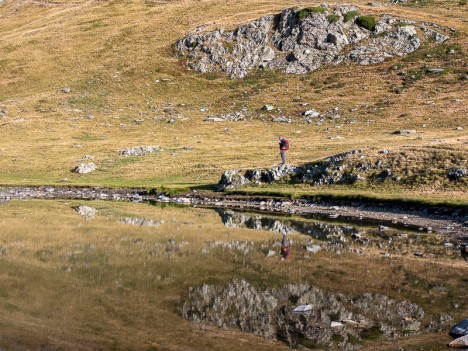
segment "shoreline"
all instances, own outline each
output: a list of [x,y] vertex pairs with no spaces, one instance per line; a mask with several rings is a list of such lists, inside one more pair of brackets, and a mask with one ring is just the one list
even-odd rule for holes
[[290,199],[282,197],[237,195],[227,193],[201,192],[192,192],[179,195],[167,196],[162,193],[158,194],[146,189],[128,188],[74,187],[67,186],[63,187],[42,186],[34,187],[10,187],[0,187],[0,202],[6,202],[14,200],[53,199],[84,200],[125,201],[155,203],[169,203],[196,207],[219,208],[284,215],[294,215],[328,220],[347,221],[365,224],[375,224],[398,228],[403,228],[425,232],[436,232],[452,239],[457,238],[466,241],[468,232],[468,212],[464,206],[447,208],[433,206],[423,207],[393,204],[383,203],[367,203],[361,200],[345,201],[347,200],[334,201],[306,199]]

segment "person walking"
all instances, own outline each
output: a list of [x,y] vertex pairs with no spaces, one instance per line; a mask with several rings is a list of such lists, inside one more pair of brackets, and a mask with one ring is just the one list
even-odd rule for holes
[[285,139],[285,138],[281,136],[277,139],[279,140],[279,145],[282,162],[282,166],[286,164],[286,150],[289,150],[289,140]]

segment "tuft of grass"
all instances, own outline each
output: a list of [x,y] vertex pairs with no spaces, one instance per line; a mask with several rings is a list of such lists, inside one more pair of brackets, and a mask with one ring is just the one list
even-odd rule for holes
[[327,20],[331,23],[334,23],[339,21],[341,17],[339,15],[331,14],[327,16]]
[[345,23],[350,21],[354,19],[355,17],[359,16],[359,12],[355,10],[354,11],[350,11],[345,13],[344,16],[344,21]]
[[322,14],[326,12],[326,9],[322,7],[318,6],[316,7],[311,7],[305,8],[301,10],[297,13],[297,17],[299,20],[303,20],[309,16],[311,14],[316,13],[320,13]]
[[376,21],[375,17],[371,16],[359,16],[356,20],[356,22],[358,25],[371,31],[375,29]]

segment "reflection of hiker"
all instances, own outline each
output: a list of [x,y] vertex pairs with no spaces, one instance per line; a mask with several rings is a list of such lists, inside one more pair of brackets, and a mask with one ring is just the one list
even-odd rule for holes
[[283,166],[285,163],[286,165],[286,150],[289,150],[289,141],[283,137],[281,136],[278,138],[279,142],[280,152]]
[[283,234],[283,236],[281,246],[281,252],[280,250],[281,257],[281,261],[283,261],[286,259],[290,257],[290,252],[288,244],[288,240],[286,234]]

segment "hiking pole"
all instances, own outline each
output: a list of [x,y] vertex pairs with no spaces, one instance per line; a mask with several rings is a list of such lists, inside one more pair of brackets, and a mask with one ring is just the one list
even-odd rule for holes
[[277,155],[275,158],[273,167],[274,166],[278,163],[277,162],[279,159],[280,154],[277,154]]

